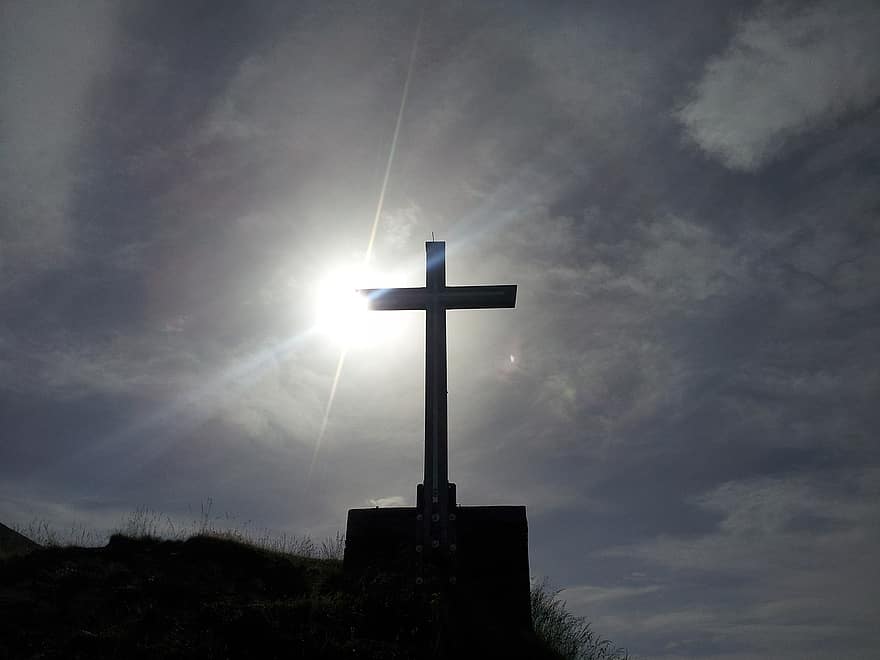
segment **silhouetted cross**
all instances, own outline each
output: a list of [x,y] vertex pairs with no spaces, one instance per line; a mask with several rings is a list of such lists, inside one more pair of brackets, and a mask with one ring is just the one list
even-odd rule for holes
[[517,285],[473,286],[446,286],[445,261],[445,243],[440,241],[426,242],[426,286],[421,288],[366,289],[359,292],[368,296],[371,310],[426,310],[426,371],[424,495],[420,504],[425,523],[425,542],[430,542],[433,548],[445,549],[449,544],[449,495],[447,441],[447,366],[446,343],[446,309],[511,308],[515,306]]

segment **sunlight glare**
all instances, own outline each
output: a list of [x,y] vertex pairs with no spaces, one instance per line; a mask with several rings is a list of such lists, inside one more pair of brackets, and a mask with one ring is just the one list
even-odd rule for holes
[[391,277],[372,273],[339,270],[323,278],[315,289],[316,328],[323,335],[344,346],[373,346],[399,333],[395,330],[401,325],[390,314],[370,312],[367,298],[357,293],[357,288],[368,288],[380,282],[388,286],[395,280]]

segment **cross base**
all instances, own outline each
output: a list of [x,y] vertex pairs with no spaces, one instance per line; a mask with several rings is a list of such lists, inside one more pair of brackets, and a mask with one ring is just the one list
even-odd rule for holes
[[494,630],[502,637],[516,639],[530,634],[531,625],[527,519],[525,506],[452,506],[449,511],[454,514],[456,545],[454,552],[425,554],[425,549],[417,550],[422,532],[421,521],[416,519],[423,509],[416,507],[349,509],[343,571],[350,580],[359,581],[366,589],[387,587],[424,594],[423,600],[436,602],[438,595],[444,600],[448,626],[454,637],[470,639],[469,627],[477,626],[472,634]]

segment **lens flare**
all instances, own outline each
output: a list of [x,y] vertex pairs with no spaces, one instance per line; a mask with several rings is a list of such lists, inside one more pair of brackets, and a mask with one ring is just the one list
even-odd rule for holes
[[316,330],[344,345],[372,340],[367,298],[358,294],[348,278],[337,277],[325,279],[318,285],[316,293]]
[[368,299],[357,292],[357,288],[371,288],[373,283],[380,282],[386,285],[400,280],[392,275],[363,270],[339,270],[321,279],[314,289],[315,331],[345,348],[373,347],[386,342],[400,334],[402,326],[400,319],[391,319],[386,315],[370,313]]

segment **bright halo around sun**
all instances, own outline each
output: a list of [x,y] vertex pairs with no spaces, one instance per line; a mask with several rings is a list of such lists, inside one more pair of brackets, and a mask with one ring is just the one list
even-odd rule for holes
[[393,286],[394,277],[371,272],[365,272],[338,270],[321,279],[314,290],[314,299],[316,314],[316,329],[319,333],[344,346],[374,346],[399,333],[400,319],[395,320],[388,312],[370,311],[367,298],[357,292],[357,288],[375,288],[378,282],[382,282],[382,286]]

